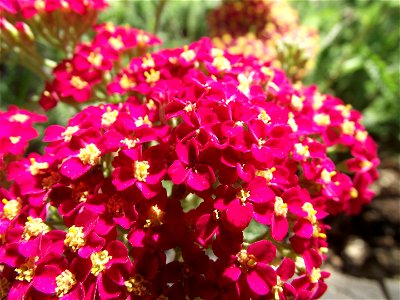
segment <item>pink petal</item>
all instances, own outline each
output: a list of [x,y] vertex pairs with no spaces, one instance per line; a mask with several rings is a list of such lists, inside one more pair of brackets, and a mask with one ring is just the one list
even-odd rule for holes
[[126,247],[121,241],[115,240],[108,245],[107,250],[109,251],[109,255],[113,257],[112,258],[113,263],[124,263],[128,261],[128,251]]
[[280,241],[285,237],[288,231],[288,222],[285,216],[276,216],[274,213],[272,220],[272,236],[275,240]]
[[265,240],[261,240],[252,244],[248,247],[247,251],[249,254],[253,254],[256,258],[258,263],[259,262],[267,264],[271,262],[276,256],[276,247],[269,241]]
[[229,205],[226,211],[226,220],[232,228],[232,230],[239,231],[241,231],[245,229],[249,224],[252,218],[253,210],[251,204],[247,203],[246,205],[242,205],[238,199],[234,199]]
[[41,268],[36,272],[32,282],[32,284],[37,290],[46,294],[51,294],[55,292],[56,285],[56,281],[55,278],[59,275],[61,274],[62,270],[61,270],[57,267],[50,265],[48,265]]
[[264,265],[257,265],[255,269],[247,273],[246,279],[248,285],[252,291],[259,295],[267,295],[270,290],[270,288],[276,284],[276,275],[274,270],[270,266]]
[[169,167],[167,172],[174,184],[182,184],[186,179],[190,171],[191,170],[186,169],[180,160],[175,160],[170,167]]
[[195,190],[199,191],[203,191],[209,188],[210,186],[210,184],[205,176],[195,172],[191,171],[190,170],[187,181],[188,186],[189,186]]
[[310,221],[309,221],[305,219],[301,219],[297,221],[293,229],[294,233],[299,236],[305,238],[311,238],[313,234],[313,227]]
[[276,271],[277,275],[284,281],[288,280],[290,278],[294,275],[295,269],[295,264],[292,260],[288,258],[284,258],[280,265]]
[[224,271],[223,276],[225,278],[227,278],[231,280],[232,281],[236,282],[241,274],[241,269],[235,266],[231,266]]
[[84,166],[80,159],[76,157],[72,157],[64,162],[62,165],[60,170],[61,174],[69,178],[73,179],[73,180],[78,178],[84,174],[91,168],[91,164],[85,165]]

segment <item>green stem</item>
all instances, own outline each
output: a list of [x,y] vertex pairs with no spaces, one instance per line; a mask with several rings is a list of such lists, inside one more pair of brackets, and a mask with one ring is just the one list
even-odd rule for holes
[[159,0],[159,2],[156,9],[156,14],[155,22],[154,26],[153,33],[154,34],[156,35],[158,31],[160,23],[162,13],[167,2],[167,0]]

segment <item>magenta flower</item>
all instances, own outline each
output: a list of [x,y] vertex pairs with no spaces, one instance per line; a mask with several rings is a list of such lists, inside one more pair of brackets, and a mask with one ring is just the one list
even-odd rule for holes
[[242,250],[236,254],[236,259],[233,265],[226,269],[224,273],[224,276],[235,282],[240,295],[244,297],[252,296],[257,297],[268,294],[273,286],[275,286],[277,281],[277,276],[275,270],[268,264],[276,257],[276,248],[268,241],[260,241],[253,244],[251,244],[247,250]]

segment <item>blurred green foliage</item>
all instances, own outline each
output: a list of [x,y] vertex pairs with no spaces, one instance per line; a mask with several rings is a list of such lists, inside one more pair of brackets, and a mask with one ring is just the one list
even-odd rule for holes
[[[400,72],[399,68],[400,64],[400,1],[352,0],[320,1],[304,0],[290,2],[299,12],[302,23],[316,28],[320,31],[321,41],[321,49],[313,71],[306,79],[307,84],[317,83],[321,92],[333,94],[363,112],[365,125],[381,146],[381,150],[391,152],[400,152]],[[157,34],[163,41],[163,47],[179,47],[208,34],[207,21],[207,11],[219,5],[221,1],[215,0],[206,1],[202,0],[109,0],[110,8],[101,14],[100,21],[110,21],[119,25],[128,24]],[[11,55],[6,63],[0,66],[0,108],[4,109],[10,103],[25,104],[41,91],[43,84],[29,71],[18,66],[16,58]]]
[[303,24],[318,28],[320,32],[321,42],[320,52],[313,71],[306,80],[307,84],[316,83],[323,92],[330,93],[353,105],[357,109],[363,112],[365,125],[381,146],[381,151],[399,152],[400,148],[400,47],[400,1],[349,0],[347,1],[299,1],[291,3],[298,9]]

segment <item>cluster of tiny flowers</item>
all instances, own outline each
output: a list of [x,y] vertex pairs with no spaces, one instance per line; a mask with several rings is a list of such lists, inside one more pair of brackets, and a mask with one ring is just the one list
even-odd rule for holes
[[[41,97],[39,104],[46,110],[50,109],[56,106],[59,101],[80,103],[95,100],[106,100],[107,95],[101,91],[106,89],[107,82],[112,81],[112,73],[118,72],[118,68],[124,56],[132,57],[145,54],[148,48],[156,44],[161,43],[159,39],[143,31],[125,26],[115,26],[110,23],[107,23],[95,26],[95,35],[91,42],[78,44],[74,52],[72,58],[63,60],[54,68],[53,73],[54,79],[46,84],[46,88]],[[124,84],[129,84],[129,82],[122,82]]]
[[273,66],[284,69],[289,77],[296,81],[301,79],[311,68],[318,49],[319,36],[316,30],[302,26],[297,13],[286,1],[282,0],[277,1],[273,0],[226,0],[216,9],[211,11],[208,18],[211,35],[216,46],[221,49],[226,49],[233,54],[242,54],[246,56],[254,56],[260,60],[273,62]]
[[0,111],[0,129],[1,127],[0,136],[0,183],[4,181],[6,176],[5,171],[7,169],[7,165],[12,161],[22,158],[28,147],[29,142],[38,136],[38,133],[33,126],[34,123],[40,122],[44,122],[48,119],[46,117],[26,110],[20,109],[15,106],[10,106],[6,112]]
[[[320,94],[316,88],[292,84],[283,72],[255,58],[237,55],[215,48],[208,38],[181,48],[163,50],[133,58],[129,65],[109,80],[105,91],[110,99],[120,99],[120,103],[106,103],[87,107],[71,118],[66,126],[52,125],[46,129],[43,140],[48,143],[42,155],[32,153],[7,165],[7,179],[12,186],[0,189],[0,265],[0,298],[19,299],[196,299],[315,299],[321,297],[327,287],[325,280],[330,274],[320,269],[327,253],[326,216],[341,213],[355,214],[373,198],[368,186],[376,179],[378,160],[375,144],[360,123],[361,114],[333,96]],[[124,39],[125,30],[102,24],[92,44],[80,46],[72,59],[64,62],[54,71],[57,84],[51,85],[63,97],[70,97],[76,101],[86,101],[86,89],[90,92],[96,83],[88,74],[108,70],[119,50],[137,45],[137,39]],[[250,235],[249,230],[255,227],[262,229]],[[138,31],[137,35],[151,37]]]

